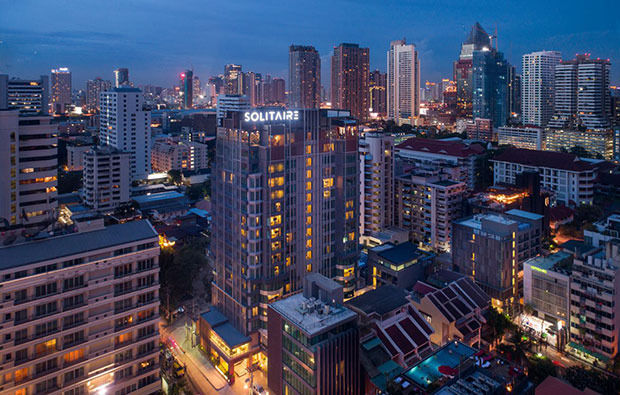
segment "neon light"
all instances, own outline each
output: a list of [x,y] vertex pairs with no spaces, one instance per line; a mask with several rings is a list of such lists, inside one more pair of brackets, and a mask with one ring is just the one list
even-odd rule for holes
[[244,122],[264,122],[286,120],[299,120],[299,111],[286,110],[288,111],[274,111],[256,112],[258,111],[244,113]]
[[547,270],[543,269],[533,266],[531,266],[532,269],[539,272],[543,273],[547,273]]

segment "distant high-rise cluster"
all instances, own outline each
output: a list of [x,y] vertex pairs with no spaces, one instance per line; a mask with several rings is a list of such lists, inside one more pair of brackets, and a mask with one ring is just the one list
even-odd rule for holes
[[101,93],[109,91],[111,89],[112,85],[110,81],[104,80],[99,77],[93,80],[88,80],[86,84],[86,110],[90,112],[99,112],[99,102]]

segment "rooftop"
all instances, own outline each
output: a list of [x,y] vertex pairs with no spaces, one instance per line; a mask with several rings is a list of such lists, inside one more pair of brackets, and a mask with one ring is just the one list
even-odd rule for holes
[[250,337],[244,335],[234,327],[222,313],[216,307],[211,307],[209,311],[201,314],[201,318],[205,320],[216,334],[231,348],[250,342]]
[[391,243],[386,243],[380,246],[372,248],[371,251],[375,252],[381,257],[395,264],[403,264],[429,255],[427,252],[420,250],[412,242],[406,242],[395,245]]
[[116,87],[111,89],[111,92],[137,92],[141,93],[142,91],[138,88],[126,86],[119,86],[121,87]]
[[544,216],[526,211],[521,210],[517,209],[511,209],[504,214],[507,214],[531,220],[539,220],[544,218]]
[[148,220],[137,220],[115,225],[111,225],[101,229],[88,232],[76,233],[29,242],[0,248],[0,270],[4,270],[35,263],[74,255],[105,248],[112,247],[147,239],[157,238],[157,234]]
[[483,153],[485,148],[480,145],[476,144],[467,145],[460,141],[449,141],[432,139],[416,138],[410,138],[395,147],[401,150],[407,150],[432,153],[434,154],[461,157],[468,157],[474,155],[478,155]]
[[[303,331],[308,337],[312,337],[325,331],[349,321],[354,320],[357,314],[344,306],[335,304],[325,304],[312,298],[306,298],[303,294],[299,293],[277,301],[268,306],[277,312],[284,318]],[[309,306],[314,306],[314,308],[309,308]]]
[[544,167],[578,172],[592,170],[594,169],[594,165],[581,159],[576,155],[568,153],[546,151],[542,151],[514,148],[508,148],[491,161],[516,163],[527,166],[540,167]]
[[395,310],[409,303],[406,297],[407,293],[405,290],[388,284],[367,292],[346,302],[348,303],[346,304],[363,312],[367,315],[374,313],[381,315],[383,315]]
[[556,253],[545,256],[538,256],[530,259],[525,262],[525,264],[544,270],[554,270],[554,268],[557,264],[569,259],[573,256],[567,252],[561,251]]

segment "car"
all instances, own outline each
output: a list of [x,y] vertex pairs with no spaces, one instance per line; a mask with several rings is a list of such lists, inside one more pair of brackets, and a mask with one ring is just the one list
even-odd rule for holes
[[179,378],[183,377],[185,373],[185,369],[184,368],[179,362],[175,361],[173,364],[173,371],[176,377]]
[[259,384],[254,384],[252,387],[252,391],[253,395],[268,395],[268,392]]

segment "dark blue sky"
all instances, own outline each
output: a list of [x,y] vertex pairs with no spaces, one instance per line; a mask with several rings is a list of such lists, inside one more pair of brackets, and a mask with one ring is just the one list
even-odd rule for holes
[[451,75],[452,62],[458,55],[460,45],[473,23],[479,21],[490,34],[497,26],[500,50],[520,69],[522,53],[545,49],[562,51],[564,59],[573,57],[578,52],[590,52],[595,57],[610,58],[612,62],[612,84],[620,84],[620,1],[616,0],[509,0],[482,1],[414,0],[301,0],[297,1],[203,0],[177,1],[163,0],[0,0],[0,72],[19,77],[33,77],[50,72],[50,68],[66,66],[74,72],[74,87],[83,87],[85,80],[98,76],[112,80],[112,70],[117,67],[129,67],[131,80],[138,84],[173,85],[182,69],[194,66],[195,74],[205,80],[210,75],[222,73],[225,63],[241,63],[244,69],[287,78],[288,47],[291,43],[315,45],[323,57],[324,85],[329,84],[329,59],[333,46],[341,42],[353,42],[370,47],[371,67],[385,70],[386,54],[390,41],[404,37],[419,47],[423,80],[437,80]]

